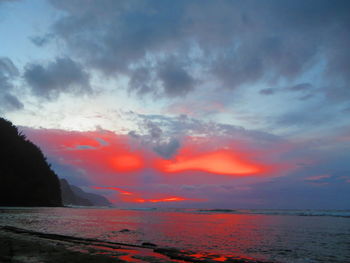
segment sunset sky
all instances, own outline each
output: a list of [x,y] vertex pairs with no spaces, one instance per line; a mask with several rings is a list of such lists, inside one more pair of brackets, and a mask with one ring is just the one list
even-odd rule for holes
[[104,195],[117,206],[151,206],[221,208],[350,208],[350,2],[338,0],[331,1],[315,0],[216,1],[212,0],[134,0],[24,0],[12,1],[0,0],[0,115],[16,124],[29,139],[41,147],[58,176],[87,191]]

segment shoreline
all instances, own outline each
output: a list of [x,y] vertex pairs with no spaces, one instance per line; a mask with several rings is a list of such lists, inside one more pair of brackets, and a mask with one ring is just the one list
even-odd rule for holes
[[112,242],[96,239],[84,238],[39,232],[8,226],[0,226],[0,262],[23,263],[29,263],[44,262],[46,263],[85,262],[107,263],[112,262],[135,262],[140,263],[144,262],[161,263],[171,262],[178,263],[182,263],[191,262],[196,263],[200,262],[205,263],[223,262],[242,263],[272,263],[269,262],[231,256],[225,256],[214,254],[204,253],[200,254],[193,251],[188,251],[171,248],[163,248],[151,243],[144,243],[140,245]]

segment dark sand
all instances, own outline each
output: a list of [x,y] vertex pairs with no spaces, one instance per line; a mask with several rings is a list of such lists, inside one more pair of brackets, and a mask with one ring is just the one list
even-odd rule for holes
[[201,254],[191,251],[187,251],[169,248],[158,248],[155,244],[147,243],[140,245],[125,244],[105,241],[94,239],[89,239],[60,235],[37,232],[27,230],[8,226],[0,226],[0,263],[36,263],[40,262],[47,263],[92,262],[96,263],[113,262],[150,262],[154,263],[175,262],[179,263],[192,262],[212,263],[217,262],[254,263],[264,263],[251,259],[244,259],[239,257],[229,256],[223,256],[212,254]]

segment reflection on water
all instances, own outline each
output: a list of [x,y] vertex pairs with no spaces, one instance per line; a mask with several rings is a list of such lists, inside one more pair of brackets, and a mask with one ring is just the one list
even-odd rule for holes
[[318,216],[273,215],[255,214],[239,214],[220,212],[210,213],[212,212],[201,213],[190,210],[154,210],[150,211],[142,210],[94,209],[59,208],[30,208],[26,209],[0,209],[0,225],[10,225],[38,231],[85,237],[95,238],[118,242],[137,244],[148,242],[156,244],[162,247],[166,246],[197,251],[199,258],[204,251],[208,257],[209,253],[226,255],[222,257],[216,257],[215,261],[224,261],[226,256],[237,256],[257,258],[282,262],[346,262],[350,257],[350,218]]

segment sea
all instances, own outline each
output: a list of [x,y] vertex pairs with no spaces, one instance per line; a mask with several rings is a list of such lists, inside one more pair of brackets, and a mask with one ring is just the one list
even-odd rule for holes
[[150,242],[161,247],[169,247],[194,251],[214,253],[222,255],[233,255],[275,262],[309,262],[337,262],[341,263],[350,262],[350,210],[264,210],[196,209],[144,208],[132,209],[68,207],[64,208],[0,208],[0,226],[13,226],[30,230],[88,238],[95,238],[103,240],[133,244],[141,244],[145,242]]

